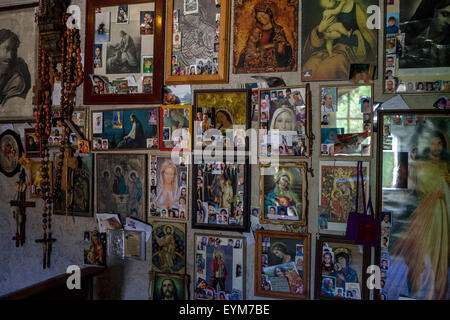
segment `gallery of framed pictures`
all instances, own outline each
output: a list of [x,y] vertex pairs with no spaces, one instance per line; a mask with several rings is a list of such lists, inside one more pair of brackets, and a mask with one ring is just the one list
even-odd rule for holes
[[136,150],[150,150],[159,149],[159,134],[158,107],[151,108],[125,109],[92,110],[91,113],[92,124],[91,137],[93,151],[113,151]]
[[251,93],[249,89],[225,89],[221,90],[194,90],[194,108],[193,143],[195,150],[209,149],[214,148],[218,150],[223,149],[248,150],[249,146],[246,136],[246,132],[250,127],[251,121],[250,117]]
[[163,28],[165,17],[163,0],[137,0],[130,3],[124,0],[95,0],[86,2],[85,56],[84,85],[84,104],[90,105],[147,104],[162,102],[162,97],[164,46],[164,32]]
[[246,296],[246,243],[244,237],[228,236],[213,234],[194,233],[195,256],[194,273],[195,276],[193,281],[195,298],[197,300],[243,300]]
[[320,117],[318,121],[320,129],[320,158],[331,158],[359,157],[368,159],[372,156],[373,142],[373,85],[359,85],[355,86],[343,85],[328,85],[324,86],[320,86],[319,92],[320,102]]
[[178,151],[183,152],[192,150],[192,144],[191,140],[192,130],[192,105],[164,105],[160,107],[159,128],[160,143],[158,148],[162,151]]
[[231,0],[212,1],[208,0],[168,0],[167,5],[166,42],[165,84],[177,84],[228,83],[229,55]]
[[255,296],[288,299],[309,299],[310,267],[310,234],[280,232],[276,231],[255,230],[255,285],[254,292]]
[[305,86],[287,87],[276,87],[268,89],[260,89],[257,91],[259,107],[258,108],[259,112],[258,151],[260,158],[269,158],[272,156],[276,156],[282,159],[287,158],[306,158],[310,153],[312,148],[311,133],[311,124],[310,119],[311,115],[310,92],[309,83]]
[[352,241],[339,236],[327,236],[321,235],[316,244],[315,277],[315,299],[347,299],[364,300],[369,298],[369,292],[366,285],[366,277],[367,279],[366,269],[370,261],[370,249],[366,247],[356,244]]
[[419,94],[448,94],[450,90],[450,55],[448,37],[448,2],[444,1],[412,0],[401,0],[391,1],[387,0],[385,4],[386,8],[383,22],[385,26],[383,49],[383,65],[384,93]]
[[449,189],[450,147],[450,115],[447,111],[421,110],[389,110],[378,113],[379,128],[383,129],[378,138],[377,169],[379,173],[377,177],[377,214],[381,221],[381,232],[376,254],[376,260],[381,270],[381,289],[376,291],[378,298],[388,300],[414,299],[419,300],[447,300],[450,293],[447,283],[448,256],[448,218],[450,193]]
[[203,160],[199,163],[194,163],[193,166],[192,227],[195,228],[247,232],[250,226],[250,174],[249,158],[244,158],[241,162],[239,159],[227,160],[224,155],[221,161],[207,161]]

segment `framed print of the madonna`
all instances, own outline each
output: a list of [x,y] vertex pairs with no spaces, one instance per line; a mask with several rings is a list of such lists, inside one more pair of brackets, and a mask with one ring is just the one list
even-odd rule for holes
[[367,11],[368,6],[379,6],[379,0],[348,0],[344,1],[330,0],[321,1],[313,0],[302,0],[302,69],[301,73],[302,81],[326,81],[349,80],[350,69],[352,64],[368,64],[377,65],[378,34],[376,28],[370,29],[368,24],[369,18]]
[[194,291],[196,300],[241,300],[245,299],[246,279],[246,243],[244,237],[227,236],[223,236],[215,234],[198,234],[194,234],[195,257],[194,274]]
[[151,104],[158,104],[162,102],[164,30],[165,5],[163,0],[135,0],[131,3],[126,0],[92,0],[86,2],[86,30],[84,76],[84,104],[89,105]]
[[369,298],[366,282],[367,275],[366,270],[370,257],[370,248],[355,244],[352,240],[348,240],[342,237],[334,236],[320,236],[316,246],[316,259],[315,264],[316,268],[315,277],[315,298],[328,300],[335,299],[344,299],[365,300]]
[[277,1],[265,0],[247,0],[245,1],[234,1],[233,54],[233,73],[237,74],[248,73],[282,72],[297,71],[298,59],[298,0],[281,0]]
[[228,83],[229,63],[229,39],[231,0],[169,0],[167,3],[166,46],[165,84],[174,84]]
[[261,158],[268,158],[275,156],[282,158],[292,158],[307,157],[310,153],[311,145],[310,134],[311,130],[310,115],[310,94],[309,83],[305,86],[285,87],[278,87],[267,89],[261,89],[258,91],[259,95],[259,110],[258,153]]
[[248,145],[246,135],[246,130],[250,128],[251,121],[250,116],[251,92],[246,89],[224,89],[222,90],[194,90],[194,97],[195,104],[194,115],[194,121],[193,142],[195,150],[206,148],[226,149],[233,148],[231,149],[248,150]]
[[381,289],[376,296],[386,300],[412,299],[421,300],[448,300],[450,295],[449,280],[449,260],[448,241],[449,237],[450,173],[450,115],[448,111],[432,110],[386,110],[378,113],[379,129],[377,163],[377,215],[380,220],[381,233],[375,259],[381,270]]
[[309,299],[310,265],[310,235],[306,234],[281,232],[276,231],[256,230],[255,233],[255,287],[255,296],[259,296],[273,298],[296,299]]
[[320,103],[320,117],[318,120],[320,127],[320,158],[347,157],[364,157],[369,158],[372,154],[373,110],[373,85],[328,85],[320,87],[319,91]]
[[169,154],[150,155],[150,174],[149,181],[150,189],[149,193],[150,209],[149,218],[154,218],[178,220],[188,220],[189,196],[188,192],[190,181],[190,171],[188,165],[188,155],[180,155],[180,157],[173,157]]
[[384,93],[421,94],[441,94],[450,92],[450,55],[449,28],[450,2],[445,0],[398,0],[385,2],[384,31],[384,56],[383,83]]
[[[291,224],[306,225],[307,199],[307,162],[301,162],[291,163],[283,162],[277,167],[271,167],[271,165],[264,164],[260,166],[261,173],[260,184],[260,206],[261,210],[260,219],[261,223],[284,223]],[[273,174],[264,171],[275,169]]]

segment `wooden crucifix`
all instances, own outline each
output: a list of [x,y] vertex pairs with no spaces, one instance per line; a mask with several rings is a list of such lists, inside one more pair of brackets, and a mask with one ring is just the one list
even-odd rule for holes
[[56,240],[57,239],[52,238],[52,234],[51,232],[47,232],[47,230],[44,230],[43,238],[35,240],[36,243],[42,243],[43,249],[43,269],[50,268],[50,261],[52,245]]
[[17,192],[17,199],[10,201],[10,205],[18,207],[18,209],[14,211],[14,217],[16,221],[16,235],[12,239],[16,241],[16,247],[22,246],[25,242],[25,224],[26,218],[25,211],[27,207],[35,207],[35,202],[30,202],[26,201],[26,187],[27,189],[25,169],[22,170],[19,176],[19,180],[20,181],[16,182],[15,189]]

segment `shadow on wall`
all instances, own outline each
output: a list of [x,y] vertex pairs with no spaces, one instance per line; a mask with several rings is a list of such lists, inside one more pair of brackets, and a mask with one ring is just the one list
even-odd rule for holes
[[95,300],[118,300],[123,299],[122,294],[122,290],[124,282],[124,270],[125,264],[117,265],[108,266],[104,273],[96,277],[94,281],[94,291],[93,295]]

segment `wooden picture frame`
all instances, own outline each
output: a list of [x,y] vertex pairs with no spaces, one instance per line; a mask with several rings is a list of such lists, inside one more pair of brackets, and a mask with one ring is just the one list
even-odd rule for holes
[[34,94],[33,86],[38,75],[38,64],[39,28],[37,23],[34,23],[35,15],[35,9],[38,5],[38,1],[7,1],[7,3],[2,4],[0,8],[0,30],[2,30],[2,44],[9,40],[17,45],[11,45],[10,55],[3,64],[2,71],[0,75],[0,92],[2,92],[0,99],[0,121],[9,123],[26,121],[35,122],[35,112],[37,108],[33,103]]
[[[340,236],[321,235],[316,244],[315,271],[315,300],[346,300],[352,298],[347,298],[347,291],[349,291],[354,298],[355,292],[359,294],[359,300],[369,300],[369,291],[366,284],[367,278],[366,268],[370,263],[370,247],[362,246],[356,244],[352,241]],[[341,263],[337,261],[342,258],[345,260],[346,274],[343,273]],[[322,285],[333,284],[332,290]],[[342,288],[343,297],[338,296],[342,291],[337,288]],[[331,259],[330,263],[324,261],[323,259]],[[355,267],[355,263],[359,264],[359,268]],[[358,261],[354,261],[357,254]],[[355,280],[356,275],[356,282],[349,280]]]
[[[446,236],[448,232],[441,232],[449,224],[443,220],[448,213],[448,202],[444,201],[449,198],[448,173],[450,166],[449,154],[450,122],[450,113],[446,110],[418,109],[420,110],[381,110],[378,114],[378,125],[380,129],[378,135],[377,162],[377,182],[376,197],[377,207],[376,216],[380,221],[380,233],[379,244],[375,249],[375,264],[379,265],[381,270],[381,290],[375,290],[375,299],[393,300],[422,299],[446,300],[450,291],[448,287],[442,285],[448,278],[447,272],[439,273],[436,269],[447,270],[447,259],[436,259],[437,256],[446,257],[448,250],[438,244],[442,236]],[[430,261],[437,261],[433,266],[426,263]],[[426,267],[417,272],[424,264]]]
[[[186,224],[182,223],[176,223],[169,221],[153,221],[152,224],[152,271],[165,272],[173,274],[186,274],[186,254],[187,246],[186,248],[187,241]],[[172,254],[174,258],[169,261],[167,259],[167,254]]]
[[[243,164],[240,159],[235,159],[230,164],[224,155],[221,161],[205,161],[193,164],[193,175],[192,218],[192,228],[244,232],[248,232],[250,225],[250,183],[244,183],[250,181],[250,172],[249,157],[246,158]],[[208,181],[211,185],[207,186]],[[201,172],[201,176],[197,175]]]
[[[345,233],[347,225],[348,215],[351,212],[355,212],[355,207],[357,172],[357,161],[319,161],[319,168],[319,233],[325,233],[331,231],[335,231]],[[363,170],[365,196],[367,200],[369,196],[369,185],[371,180],[370,169],[370,162],[362,162]],[[359,207],[357,212],[363,212],[362,205],[363,204],[361,192],[359,191]]]
[[[162,151],[170,151],[174,150],[183,152],[192,150],[191,134],[192,134],[192,105],[164,105],[160,107],[159,124],[159,140],[160,144],[159,149]],[[188,110],[189,114],[186,118],[186,112]],[[182,120],[183,123],[179,129]],[[174,139],[174,134],[176,135]]]
[[94,207],[93,205],[94,201],[94,176],[95,172],[94,163],[95,165],[94,153],[89,154],[80,156],[78,161],[79,167],[73,170],[72,187],[71,185],[73,202],[66,211],[66,204],[65,202],[66,194],[64,190],[60,190],[59,198],[55,200],[53,206],[55,215],[70,215],[82,217],[93,217]]
[[[240,237],[207,233],[194,233],[195,260],[194,269],[194,300],[244,300],[246,296],[246,241],[245,237]],[[218,265],[214,261],[222,261],[224,266],[224,277],[216,277],[215,273]],[[217,290],[218,287],[223,290]]]
[[[84,82],[84,104],[91,105],[158,104],[162,102],[164,33],[165,5],[164,0],[136,0],[131,3],[125,0],[94,0],[86,3],[85,59]],[[125,33],[124,37],[131,38],[131,35],[138,39],[138,49],[134,50],[133,57],[126,71],[123,66],[121,70],[112,67],[118,63],[113,60],[109,63],[106,58],[108,54],[111,59],[115,57],[112,45],[117,46],[120,42],[120,33],[104,25],[116,20],[117,8],[122,5],[130,6],[128,13],[136,13],[132,18],[128,17],[125,23],[114,23]],[[109,18],[105,16],[101,30],[105,30],[104,35],[109,31],[106,41],[96,42],[103,45],[101,63],[101,68],[94,68],[94,53],[96,22],[96,8],[109,7],[118,6],[111,9]],[[136,7],[142,7],[147,11],[154,12],[152,23],[153,35],[141,34],[140,25],[140,14],[135,12]],[[108,94],[94,94],[94,89],[90,75],[100,76],[97,80],[103,83],[103,86],[112,88],[105,88]],[[153,56],[153,70],[152,75],[143,73],[143,58]],[[139,79],[134,78],[136,85],[129,86],[127,81],[126,94],[123,87],[126,76],[140,75]],[[129,28],[130,20],[136,29]],[[113,85],[109,83],[117,80],[114,91]],[[107,81],[105,78],[105,74],[112,75]],[[152,40],[153,44],[152,50],[148,49]],[[111,43],[113,37],[117,40]],[[121,89],[124,93],[118,94]],[[141,51],[145,47],[147,51]],[[140,50],[139,55],[135,52]],[[107,49],[111,51],[109,55]],[[135,91],[139,93],[129,93]]]
[[[292,299],[298,299],[309,300],[310,269],[310,234],[280,232],[276,231],[255,230],[255,284],[254,295],[269,298]],[[283,264],[285,268],[279,270],[286,275],[282,279],[271,279],[268,275],[263,274],[264,268],[273,268],[271,269],[266,269],[267,273],[275,275],[276,269],[280,265],[276,259],[283,260],[280,258],[276,258],[273,253],[269,253],[275,248],[287,260],[291,260],[287,263]],[[272,291],[272,282],[279,288],[289,292]],[[281,278],[280,274],[271,278]],[[272,243],[272,238],[277,241]]]
[[[165,71],[165,84],[193,84],[216,83],[227,83],[229,70],[229,46],[230,38],[229,34],[231,17],[231,0],[222,0],[217,3],[205,0],[196,0],[198,7],[196,12],[191,12],[188,14],[182,14],[184,11],[184,0],[168,0],[167,5]],[[183,49],[189,49],[188,44],[195,43],[196,50],[200,49],[199,43],[194,40],[199,30],[203,32],[203,41],[212,39],[213,41],[205,44],[202,52],[214,51],[206,56],[198,56],[194,53],[187,53],[180,57],[183,53]],[[191,66],[198,66],[197,59],[205,60],[208,64],[208,68],[204,68],[203,73],[191,75]],[[175,54],[179,70],[173,70],[172,58]],[[176,35],[185,37],[189,37],[188,40],[181,38],[179,43],[173,44]],[[218,28],[216,23],[215,31],[212,30],[218,14],[220,15]],[[218,68],[217,73],[213,74],[215,65]],[[180,32],[181,30],[187,28],[190,32]],[[176,46],[180,46],[180,50],[173,50]],[[189,74],[185,74],[188,66]],[[218,63],[213,63],[216,58]],[[177,27],[179,29],[174,32]],[[209,70],[211,66],[211,73]]]
[[0,172],[8,177],[12,177],[20,171],[20,166],[19,159],[21,158],[24,151],[20,136],[15,131],[8,129],[0,134]]
[[40,158],[42,153],[42,141],[36,137],[35,130],[35,128],[25,128],[24,131],[24,148],[26,158]]
[[[201,150],[214,145],[213,140],[213,136],[218,150],[230,148],[237,150],[249,150],[249,142],[245,132],[242,134],[242,130],[247,131],[251,126],[251,90],[247,89],[233,89],[211,90],[194,90],[194,97],[193,130],[193,139],[192,143],[195,150]],[[234,130],[231,132],[233,137],[232,142],[227,130]],[[222,115],[221,124],[218,118],[219,111]],[[239,131],[241,134],[241,139],[235,139]],[[206,114],[208,118],[208,122],[203,121]],[[209,130],[214,135],[205,134]],[[229,139],[231,146],[226,146]],[[201,122],[199,119],[199,113],[201,113]],[[200,144],[200,138],[203,143]],[[222,143],[222,148],[219,147]],[[224,127],[227,129],[220,129]],[[216,130],[221,132],[215,132]]]
[[[323,85],[319,87],[320,106],[320,117],[318,120],[320,130],[319,139],[321,148],[320,153],[320,159],[334,159],[341,158],[356,157],[362,160],[369,159],[373,156],[373,133],[374,123],[373,111],[374,85],[351,85],[344,84],[340,85]],[[357,132],[347,132],[350,130],[354,131],[356,126]],[[342,129],[338,126],[344,126]]]
[[[30,197],[35,199],[42,198],[40,183],[40,180],[42,180],[42,174],[40,173],[40,169],[42,165],[41,161],[37,161],[31,160],[28,165],[29,173],[29,181]],[[48,171],[49,176],[50,192],[52,192],[53,184],[53,164],[50,160],[48,163],[49,173]]]
[[416,1],[398,0],[391,4],[385,0],[383,26],[383,78],[383,94],[439,94],[444,96],[450,92],[450,70],[449,57],[446,38],[444,34],[448,33],[444,23],[439,22],[440,10],[438,1]]
[[[90,139],[92,144],[92,152],[100,151],[119,152],[131,150],[135,151],[140,150],[158,150],[159,146],[159,121],[158,119],[159,107],[147,107],[149,108],[117,109],[113,109],[91,110],[92,127]],[[101,129],[102,133],[94,132],[99,126],[97,125],[99,117],[101,118]],[[134,127],[135,139],[129,136],[132,132]],[[144,137],[141,136],[140,131],[144,134]],[[101,148],[98,147],[100,143]]]
[[[307,162],[280,162],[276,168],[269,164],[260,164],[260,212],[260,223],[283,224],[290,224],[304,226],[307,224],[308,200]],[[288,191],[279,189],[282,187],[274,185],[280,183],[283,177],[288,179]],[[268,178],[274,176],[273,182],[267,183]],[[283,196],[274,193],[277,189],[281,191]],[[265,193],[268,186],[273,187],[270,192]],[[295,188],[291,185],[301,183],[299,191],[297,185]],[[291,195],[288,200],[285,192],[289,192]],[[294,197],[302,197],[296,201],[291,198]],[[273,198],[269,200],[269,196],[273,194]],[[299,212],[299,205],[301,205],[301,212]],[[299,173],[295,168],[300,169]]]
[[[310,84],[300,86],[278,87],[263,89],[258,89],[258,154],[260,159],[270,161],[270,156],[275,156],[281,159],[301,159],[309,157],[312,153],[312,142],[311,103]],[[289,123],[287,121],[277,124],[276,120],[286,116],[284,115],[288,115]],[[271,134],[271,129],[279,130],[279,134]],[[282,141],[280,144],[280,137]]]
[[[177,163],[171,154],[150,154],[150,162],[148,175],[149,187],[149,211],[148,218],[165,219],[175,221],[187,221],[189,218],[189,208],[190,204],[189,189],[191,181],[190,172],[189,156],[185,154],[180,156]],[[161,199],[164,198],[162,188],[164,173],[166,169],[173,170],[172,177],[177,189],[174,196],[172,189],[170,196],[167,192],[165,198],[170,198],[170,201],[175,201],[170,208],[166,207],[159,207],[165,202]],[[184,198],[184,206],[182,200]]]
[[[147,213],[147,165],[147,155],[126,153],[117,154],[98,153],[95,157],[95,183],[97,192],[96,205],[96,212],[119,214],[123,222],[129,216],[142,221],[146,221]],[[139,193],[141,193],[141,197],[139,199]]]
[[[149,300],[189,300],[189,275],[182,275],[149,271]],[[173,287],[176,293],[174,294],[166,299],[161,293],[163,294],[162,283],[167,280],[171,282],[171,287]]]
[[233,73],[240,74],[278,72],[288,72],[297,71],[298,65],[298,55],[299,25],[298,27],[299,0],[288,0],[270,1],[250,0],[245,2],[241,1],[233,2]]
[[[371,64],[377,66],[378,62],[378,30],[370,25],[371,18],[369,6],[380,5],[378,0],[356,1],[348,1],[340,9],[340,13],[336,15],[342,24],[343,28],[339,30],[348,34],[341,33],[339,38],[332,40],[326,40],[324,35],[333,23],[327,22],[323,19],[325,8],[322,7],[320,1],[307,0],[302,2],[301,27],[302,41],[301,45],[302,53],[302,60],[301,79],[303,82],[330,81],[349,81],[350,77],[351,64]],[[327,41],[330,46],[327,50]],[[332,9],[336,9],[340,6],[338,6]]]

